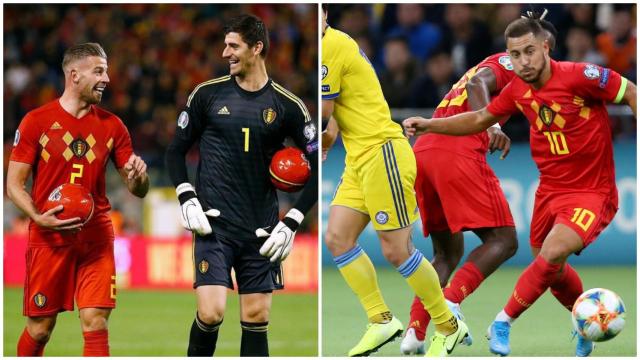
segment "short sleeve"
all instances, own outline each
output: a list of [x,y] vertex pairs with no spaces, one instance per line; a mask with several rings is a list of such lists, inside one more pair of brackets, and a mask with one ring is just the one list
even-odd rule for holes
[[628,81],[618,73],[608,68],[604,68],[597,65],[586,63],[576,63],[572,72],[573,84],[573,89],[576,95],[587,99],[602,100],[608,102],[619,103],[622,99],[625,92]]
[[36,118],[29,113],[22,120],[17,130],[16,129],[10,160],[13,161],[35,165],[39,148],[40,148],[39,141],[42,133],[37,124]]
[[326,100],[338,98],[341,88],[341,81],[344,64],[344,57],[340,55],[340,48],[333,46],[329,38],[323,42],[322,63],[321,69],[322,81],[322,99]]
[[133,153],[132,143],[130,135],[127,129],[122,120],[116,117],[114,121],[117,121],[116,130],[116,135],[114,139],[114,145],[111,156],[115,165],[118,169],[123,167]]
[[479,65],[479,68],[486,67],[492,70],[496,79],[496,89],[501,89],[505,87],[515,76],[509,55],[505,54],[496,59],[492,59],[484,62]]
[[500,117],[509,116],[519,111],[518,110],[515,104],[515,101],[512,96],[513,88],[512,86],[513,82],[511,82],[503,88],[499,95],[493,98],[487,107],[487,109],[492,115],[496,117]]

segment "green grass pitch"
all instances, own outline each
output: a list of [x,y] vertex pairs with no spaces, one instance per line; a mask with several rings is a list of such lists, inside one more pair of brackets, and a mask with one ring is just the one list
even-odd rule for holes
[[[190,328],[195,312],[195,295],[189,291],[144,291],[120,290],[118,294],[118,304],[111,316],[109,323],[110,347],[112,356],[186,356]],[[300,294],[275,292],[269,328],[269,346],[271,356],[316,356],[318,352],[318,309],[317,294]],[[82,352],[82,337],[76,308],[75,312],[60,313],[52,338],[44,351],[46,356],[80,356]],[[22,315],[22,289],[4,287],[4,356],[16,356],[16,344],[25,324],[25,319]],[[229,293],[226,312],[217,345],[216,356],[239,356],[241,331],[239,321],[239,300],[237,294]]]
[[[511,333],[511,356],[574,356],[575,342],[571,337],[572,326],[569,314],[548,291],[514,323]],[[323,273],[322,312],[322,355],[327,356],[345,356],[350,348],[355,345],[365,330],[367,319],[356,297],[348,287],[335,268],[326,267]],[[619,294],[625,303],[627,311],[625,328],[617,337],[609,341],[597,344],[592,356],[637,356],[636,267],[580,267],[575,268],[581,276],[585,290],[596,287],[608,288]],[[523,268],[517,267],[505,267],[498,270],[481,285],[462,305],[462,310],[472,333],[474,344],[470,347],[458,346],[452,356],[492,356],[488,349],[488,342],[485,337],[486,331],[496,314],[504,305]],[[409,308],[412,298],[408,285],[396,271],[389,267],[378,269],[378,279],[385,301],[406,327],[409,319]],[[384,346],[375,356],[400,356],[400,339]],[[429,325],[427,337],[433,335],[433,326]]]

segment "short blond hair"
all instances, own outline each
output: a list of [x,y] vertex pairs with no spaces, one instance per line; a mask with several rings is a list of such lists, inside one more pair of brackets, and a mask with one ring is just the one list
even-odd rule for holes
[[99,43],[84,43],[75,45],[69,48],[65,51],[62,63],[62,68],[65,72],[69,64],[75,61],[83,59],[87,57],[96,56],[101,57],[107,59],[106,53]]

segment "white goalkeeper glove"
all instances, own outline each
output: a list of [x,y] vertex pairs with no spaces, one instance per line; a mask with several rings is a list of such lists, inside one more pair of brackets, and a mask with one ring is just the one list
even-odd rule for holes
[[210,234],[212,230],[211,226],[207,217],[216,217],[220,215],[220,211],[216,209],[211,209],[205,212],[204,211],[197,197],[195,190],[191,184],[187,183],[182,183],[176,187],[176,192],[181,205],[182,224],[186,229],[196,233],[201,236]]
[[275,227],[270,233],[262,228],[256,229],[256,236],[259,238],[264,238],[268,237],[262,246],[259,251],[262,256],[269,257],[271,262],[284,261],[291,252],[296,231],[298,227],[303,220],[304,216],[299,210],[292,208],[285,216]]

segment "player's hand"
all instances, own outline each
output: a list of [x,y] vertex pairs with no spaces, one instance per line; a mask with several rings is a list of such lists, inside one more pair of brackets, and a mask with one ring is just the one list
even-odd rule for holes
[[63,220],[57,218],[55,215],[63,210],[63,205],[59,205],[41,214],[36,216],[33,220],[40,227],[56,231],[66,231],[75,232],[80,231],[83,224],[81,221],[81,218],[77,217]]
[[502,155],[501,153],[500,159],[505,159],[508,155],[510,151],[511,141],[510,139],[500,128],[491,126],[487,130],[489,137],[489,151],[491,154],[498,150],[502,150]]
[[188,183],[182,183],[175,189],[181,204],[182,223],[185,228],[202,236],[210,234],[212,230],[208,217],[216,217],[220,215],[220,211],[216,209],[211,209],[205,212],[202,207],[199,201],[192,185]]
[[132,154],[127,161],[124,166],[124,170],[126,171],[128,180],[134,180],[138,181],[142,179],[146,176],[147,165],[142,159],[142,158],[134,154]]
[[431,120],[420,117],[411,117],[406,119],[402,123],[403,128],[404,126],[405,133],[408,137],[421,135],[427,132],[428,125]]
[[256,230],[256,236],[262,239],[268,237],[262,246],[259,251],[262,256],[269,257],[271,262],[284,261],[291,252],[296,231],[305,216],[301,212],[294,208],[289,211],[283,219],[275,227],[270,233],[267,230],[260,228]]

